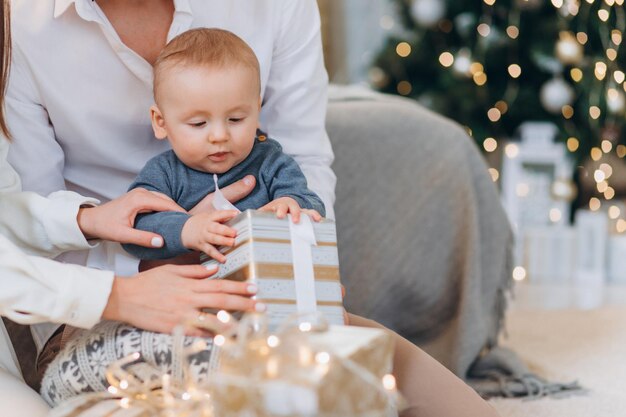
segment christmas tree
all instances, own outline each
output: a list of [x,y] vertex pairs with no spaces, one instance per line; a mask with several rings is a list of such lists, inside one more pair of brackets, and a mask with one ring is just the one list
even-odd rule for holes
[[[394,28],[384,48],[375,61],[370,74],[371,83],[380,90],[412,97],[428,107],[463,124],[481,147],[488,152],[494,151],[501,140],[511,138],[520,124],[526,121],[550,121],[559,128],[559,136],[579,164],[589,158],[598,162],[610,153],[619,158],[626,156],[623,131],[626,112],[625,56],[620,51],[626,18],[622,0],[392,0],[397,10],[397,21],[381,23]],[[602,197],[612,199],[611,190]]]

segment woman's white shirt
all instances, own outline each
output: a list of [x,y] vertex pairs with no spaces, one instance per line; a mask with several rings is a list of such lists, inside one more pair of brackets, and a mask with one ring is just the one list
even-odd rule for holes
[[[0,138],[0,315],[25,324],[49,322],[70,324],[74,326],[88,328],[98,322],[107,303],[113,281],[113,272],[90,269],[77,265],[64,264],[33,255],[52,256],[70,249],[82,249],[90,247],[78,227],[75,216],[80,205],[96,203],[98,201],[67,191],[58,192],[49,199],[32,192],[20,192],[20,179],[5,159],[9,145],[4,138]],[[0,366],[19,377],[12,349],[3,326],[0,321]],[[45,336],[48,332],[48,328],[35,328],[35,337],[39,330]]]
[[[169,148],[167,141],[155,140],[150,123],[149,108],[152,103],[152,66],[123,43],[94,0],[12,0],[13,55],[12,69],[6,96],[6,113],[9,126],[16,140],[9,153],[9,160],[21,176],[24,189],[45,195],[63,188],[107,201],[124,193],[135,177],[149,159]],[[168,34],[168,39],[194,27],[220,27],[238,34],[253,48],[260,62],[262,89],[261,127],[281,143],[285,152],[293,156],[306,175],[310,188],[317,192],[326,204],[329,217],[333,216],[335,176],[330,167],[334,156],[325,129],[328,78],[323,64],[319,13],[316,0],[176,0],[174,17]],[[63,254],[64,261],[110,270],[122,275],[137,273],[138,261],[124,252],[118,244],[106,243],[88,252]]]
[[61,191],[52,193],[46,198],[32,192],[21,192],[20,178],[12,167],[7,161],[7,154],[10,147],[9,142],[4,138],[0,137],[0,235],[4,236],[29,254],[50,257],[54,257],[65,251],[92,247],[86,240],[79,228],[76,220],[79,207],[83,205],[93,205],[100,202],[96,199],[84,197],[74,192],[68,191]]
[[[106,201],[122,195],[148,159],[169,148],[169,143],[154,139],[148,110],[152,102],[152,66],[123,43],[94,0],[12,0],[13,53],[12,71],[7,93],[7,120],[16,140],[8,159],[21,176],[24,189],[45,194],[65,188]],[[174,17],[168,34],[168,40],[189,29],[199,27],[218,27],[232,31],[244,39],[254,50],[260,62],[263,106],[261,113],[261,127],[281,143],[285,152],[294,157],[303,170],[311,187],[324,201],[331,216],[333,212],[335,177],[330,167],[334,157],[325,128],[328,77],[324,68],[321,44],[319,11],[315,0],[230,0],[226,1],[176,0]]]

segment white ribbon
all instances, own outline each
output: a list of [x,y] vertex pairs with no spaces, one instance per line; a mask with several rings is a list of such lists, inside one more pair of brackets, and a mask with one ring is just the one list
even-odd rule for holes
[[312,253],[312,246],[317,246],[314,233],[313,225],[308,215],[301,213],[299,224],[294,224],[291,215],[288,216],[291,241],[292,254],[296,296],[296,304],[298,315],[315,314],[317,310]]
[[[316,314],[317,310],[317,300],[315,292],[314,271],[311,247],[317,245],[312,222],[308,215],[302,213],[298,224],[293,223],[291,215],[288,216],[290,234],[296,294],[296,304],[298,315]],[[241,212],[225,198],[219,188],[217,175],[213,175],[215,187],[213,202],[214,208],[218,210],[235,210]]]
[[213,207],[217,210],[234,210],[239,213],[242,212],[238,209],[231,203],[226,199],[221,191],[218,186],[218,179],[217,174],[213,174],[213,178],[215,186],[214,195],[212,203]]

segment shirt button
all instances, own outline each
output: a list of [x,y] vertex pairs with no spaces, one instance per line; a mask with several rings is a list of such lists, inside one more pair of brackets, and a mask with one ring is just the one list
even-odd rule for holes
[[268,138],[264,135],[260,135],[259,134],[258,139],[260,142],[263,142]]

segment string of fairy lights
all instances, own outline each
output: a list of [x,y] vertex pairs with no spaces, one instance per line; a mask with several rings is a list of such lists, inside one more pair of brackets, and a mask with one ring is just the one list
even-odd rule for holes
[[[584,110],[589,113],[585,120],[596,135],[597,145],[592,146],[588,155],[592,162],[592,170],[587,174],[594,180],[596,193],[588,202],[590,210],[595,211],[614,198],[616,193],[611,183],[616,158],[608,158],[613,155],[620,159],[626,158],[626,146],[618,143],[626,111],[626,73],[620,66],[618,60],[626,26],[626,12],[623,7],[624,0],[551,0],[559,20],[559,35],[554,41],[554,60],[545,62],[544,69],[553,76],[541,86],[540,95],[541,104],[549,112],[563,118],[563,127],[568,138],[565,144],[570,153],[578,152],[581,144],[573,118],[576,113]],[[482,16],[475,22],[476,40],[455,50],[444,45],[438,45],[440,49],[438,60],[442,67],[470,79],[479,87],[489,88],[489,75],[484,67],[486,45],[491,34],[502,27],[494,25],[494,8],[498,0],[483,0]],[[544,6],[543,0],[514,0],[510,8],[503,36],[509,37],[507,76],[507,85],[501,98],[485,109],[488,120],[496,125],[515,103],[519,88],[518,79],[525,70],[520,62],[516,44],[521,32],[520,18],[523,12]],[[445,18],[446,6],[444,0],[410,0],[412,17],[418,25],[447,33],[452,31],[454,23]],[[412,52],[411,42],[399,41],[394,51],[401,58],[408,58]],[[495,152],[499,145],[498,139],[490,136],[481,140],[485,152]],[[413,88],[409,80],[398,80],[396,87],[400,95],[410,95]],[[507,144],[504,150],[506,157],[515,158],[519,151],[516,144]],[[608,209],[609,218],[618,219],[621,215],[619,207],[612,205]],[[375,67],[369,75],[373,84],[384,75]],[[592,36],[599,39],[603,51],[588,47]],[[394,25],[389,16],[384,16],[380,23],[385,30]],[[617,220],[618,232],[626,232],[626,220]],[[489,168],[494,181],[498,181],[499,173],[496,168]],[[588,87],[589,94],[583,95],[579,92],[578,85]],[[454,25],[461,24],[455,18]]]

